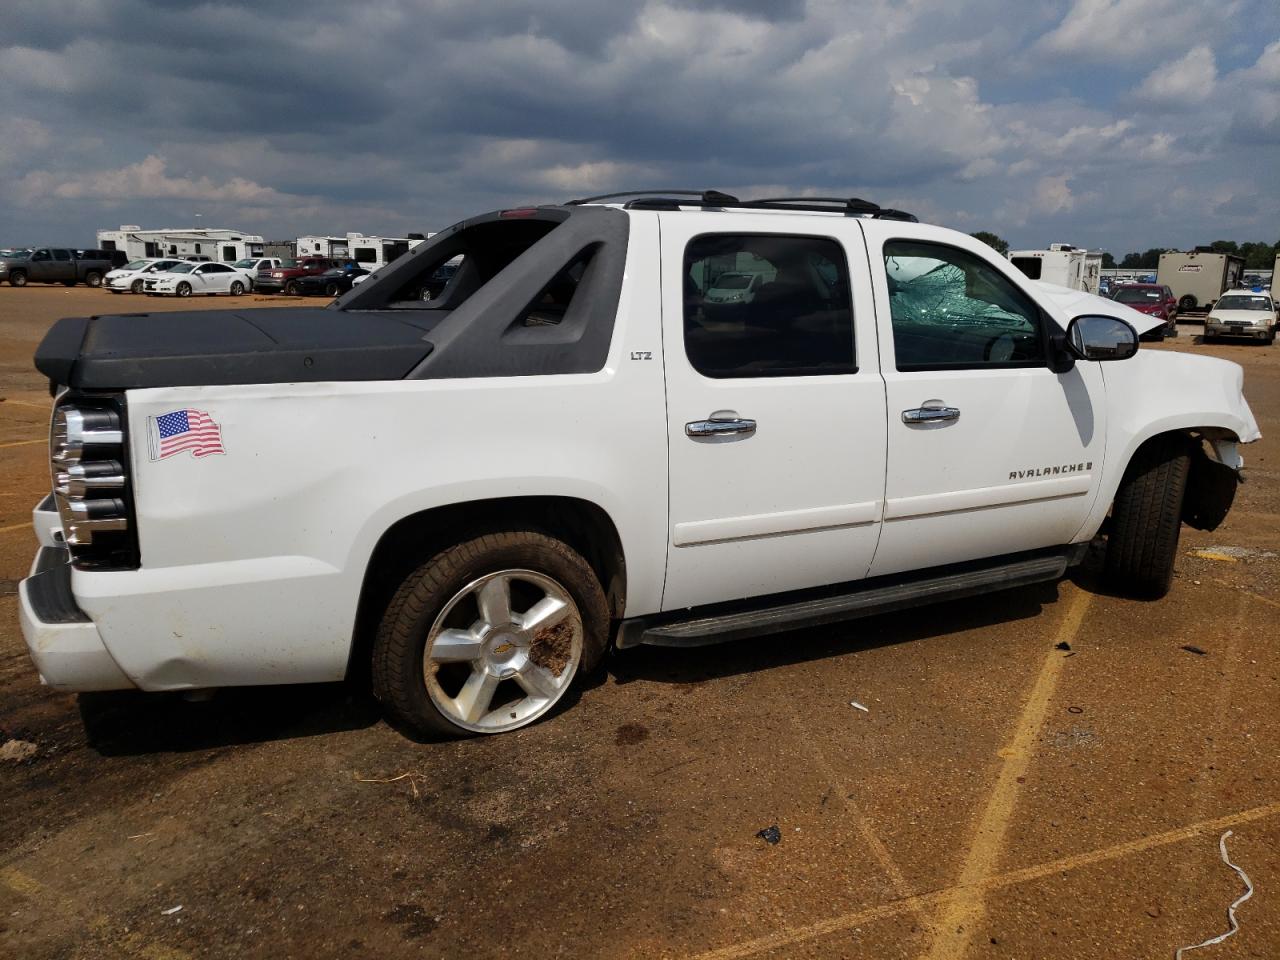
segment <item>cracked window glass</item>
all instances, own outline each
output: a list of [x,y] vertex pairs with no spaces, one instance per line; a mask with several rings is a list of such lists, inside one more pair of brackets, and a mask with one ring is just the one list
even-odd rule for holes
[[897,370],[905,371],[1042,365],[1044,356],[1037,308],[1034,302],[998,271],[974,254],[946,245],[895,240],[884,245],[884,262],[889,291]]

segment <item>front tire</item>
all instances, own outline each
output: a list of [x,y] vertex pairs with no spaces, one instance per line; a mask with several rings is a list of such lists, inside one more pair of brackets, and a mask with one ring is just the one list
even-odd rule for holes
[[25,287],[28,281],[26,273],[22,271],[10,271],[9,284],[14,287]]
[[192,293],[192,288],[190,284],[186,282],[179,283],[175,290],[176,296],[182,298],[190,297]]
[[294,296],[299,296],[301,292],[299,285],[297,281],[290,281],[285,286],[284,291],[287,295]]
[[1141,446],[1129,463],[1113,504],[1105,557],[1105,576],[1109,585],[1120,593],[1137,598],[1158,599],[1167,593],[1171,584],[1180,530],[1182,512],[1191,452],[1188,439],[1178,434],[1155,437]]
[[511,731],[535,722],[556,707],[577,677],[591,672],[601,663],[607,641],[610,613],[596,573],[576,551],[559,540],[529,530],[482,535],[443,550],[405,578],[385,610],[374,641],[371,673],[374,693],[396,720],[420,734],[453,737]]
[[144,281],[139,279],[132,282],[130,288],[131,293],[136,294],[141,294],[144,290]]

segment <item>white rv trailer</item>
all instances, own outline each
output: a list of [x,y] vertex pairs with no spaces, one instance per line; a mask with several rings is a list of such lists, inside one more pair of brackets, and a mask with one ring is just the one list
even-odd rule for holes
[[296,257],[317,256],[352,259],[370,271],[380,268],[421,243],[433,234],[412,234],[406,238],[367,236],[361,233],[349,232],[342,236],[303,236],[296,239]]
[[[1068,244],[1054,243],[1046,250],[1017,250],[1009,252],[1008,257],[1019,270],[1031,279],[1043,281],[1072,289],[1096,293],[1098,277],[1095,273],[1092,289],[1086,283],[1086,268],[1087,251]],[[1100,272],[1101,258],[1099,254],[1096,270]]]
[[264,237],[230,229],[172,228],[144,230],[137,225],[123,225],[117,230],[97,230],[97,245],[104,250],[125,250],[130,260],[144,258],[202,256],[214,261],[231,262],[250,257],[263,256]]

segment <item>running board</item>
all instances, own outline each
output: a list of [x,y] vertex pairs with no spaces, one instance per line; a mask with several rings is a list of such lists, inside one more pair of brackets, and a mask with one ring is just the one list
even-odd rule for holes
[[856,588],[847,593],[689,619],[647,617],[624,621],[619,628],[615,645],[620,649],[644,645],[676,647],[694,647],[876,615],[917,606],[1060,579],[1068,568],[1082,559],[1088,545],[1080,544],[1059,552],[891,585]]

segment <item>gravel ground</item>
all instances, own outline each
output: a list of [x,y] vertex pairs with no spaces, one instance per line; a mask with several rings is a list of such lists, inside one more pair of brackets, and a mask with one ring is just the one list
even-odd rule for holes
[[[1225,526],[1210,535],[1184,529],[1174,590],[1159,603],[1126,602],[1100,591],[1091,562],[1069,581],[824,629],[698,651],[628,651],[566,711],[517,734],[452,743],[416,743],[386,725],[366,696],[343,685],[227,691],[202,704],[156,695],[59,695],[40,688],[17,629],[15,589],[34,552],[28,511],[47,489],[47,392],[29,364],[33,347],[53,318],[123,308],[102,290],[0,288],[0,824],[0,956],[29,958],[346,957],[1041,958],[1163,957],[1226,929],[1226,908],[1242,887],[1217,854],[1220,834],[1257,891],[1239,910],[1240,934],[1201,957],[1269,957],[1280,954],[1280,697],[1275,650],[1280,635],[1279,348],[1199,344],[1195,324],[1163,348],[1213,354],[1244,364],[1247,392],[1267,439],[1246,449],[1249,477]],[[145,308],[226,308],[221,301],[145,301]],[[776,845],[756,834],[777,825]]]

